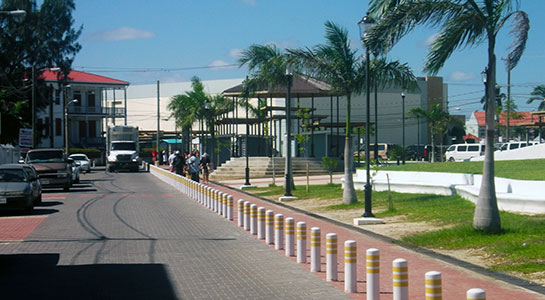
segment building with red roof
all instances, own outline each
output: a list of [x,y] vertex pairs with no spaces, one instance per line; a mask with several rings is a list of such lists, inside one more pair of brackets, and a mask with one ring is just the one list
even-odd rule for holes
[[126,120],[126,92],[129,82],[86,72],[72,70],[68,75],[66,80],[61,80],[59,73],[51,69],[43,72],[39,78],[43,80],[51,87],[50,104],[43,111],[38,111],[36,121],[41,124],[40,128],[44,128],[41,133],[41,137],[38,147],[65,147],[65,122],[68,122],[68,140],[69,148],[87,148],[104,149],[105,145],[104,133],[109,118],[114,124],[117,117]]
[[[535,122],[537,118],[533,114],[532,112],[516,112],[516,116],[511,116],[509,121],[510,133],[511,138],[517,139],[526,140],[526,134],[532,135],[533,131],[527,131],[527,124]],[[466,132],[480,138],[485,138],[485,112],[475,111],[470,117],[466,125]],[[501,113],[499,116],[499,126],[501,135],[505,135],[507,123],[506,113]],[[498,137],[498,129],[496,133]],[[530,140],[534,137],[530,136]]]

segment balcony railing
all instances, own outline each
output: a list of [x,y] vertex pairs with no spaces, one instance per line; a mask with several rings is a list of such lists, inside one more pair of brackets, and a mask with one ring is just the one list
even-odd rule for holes
[[68,113],[72,115],[101,115],[110,117],[111,116],[116,116],[120,117],[125,116],[125,108],[121,108],[99,107],[93,107],[79,106],[71,105],[68,109]]

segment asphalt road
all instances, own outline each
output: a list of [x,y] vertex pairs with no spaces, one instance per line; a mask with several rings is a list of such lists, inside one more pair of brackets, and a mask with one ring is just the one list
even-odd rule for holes
[[3,299],[269,299],[347,299],[347,295],[238,228],[221,217],[180,194],[148,173],[106,173],[103,169],[82,176],[81,182],[68,193],[53,190],[44,193],[44,204],[36,208],[33,216],[24,216],[9,212],[0,213],[0,224],[10,224],[13,234],[0,237],[0,280],[2,287],[0,294]]

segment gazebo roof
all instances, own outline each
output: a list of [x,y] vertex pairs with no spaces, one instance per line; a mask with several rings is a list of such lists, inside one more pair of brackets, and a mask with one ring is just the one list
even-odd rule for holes
[[[321,97],[325,96],[338,95],[338,93],[333,92],[331,85],[313,78],[308,77],[298,74],[294,74],[291,90],[291,97],[301,97],[306,98],[314,96],[315,97]],[[262,96],[279,98],[283,98],[287,96],[287,88],[282,86],[274,87],[269,90],[256,91],[254,94],[257,96]],[[240,96],[243,91],[243,83],[223,91],[223,96]]]

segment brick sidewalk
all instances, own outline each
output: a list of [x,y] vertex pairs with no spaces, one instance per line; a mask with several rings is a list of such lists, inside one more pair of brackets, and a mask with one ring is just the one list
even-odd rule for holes
[[[338,224],[334,221],[307,213],[249,195],[235,189],[210,183],[210,186],[232,195],[235,201],[234,210],[234,223],[237,224],[237,209],[236,200],[241,199],[249,201],[253,204],[274,210],[275,214],[282,213],[284,218],[293,217],[296,223],[302,221],[307,222],[307,237],[311,227],[319,227],[321,231],[322,272],[314,274],[325,280],[325,234],[335,232],[338,236],[338,281],[331,284],[344,291],[344,251],[344,240],[355,240],[357,244],[357,293],[349,294],[355,298],[363,298],[365,293],[365,251],[369,248],[376,248],[380,250],[380,291],[382,299],[392,299],[392,261],[397,258],[403,258],[408,261],[409,271],[409,299],[425,299],[425,273],[429,271],[439,271],[442,275],[442,288],[444,299],[466,299],[466,291],[472,288],[481,288],[486,291],[488,299],[515,299],[519,300],[528,299],[544,299],[543,295],[470,270],[475,266],[467,264],[463,267],[458,264],[448,263],[444,260],[396,245],[393,240],[379,237],[371,233],[363,233],[354,227]],[[308,248],[311,240],[307,238],[307,263],[301,265],[310,271],[310,252]],[[296,261],[296,257],[290,257],[291,261]],[[274,249],[274,244],[269,246]]]

